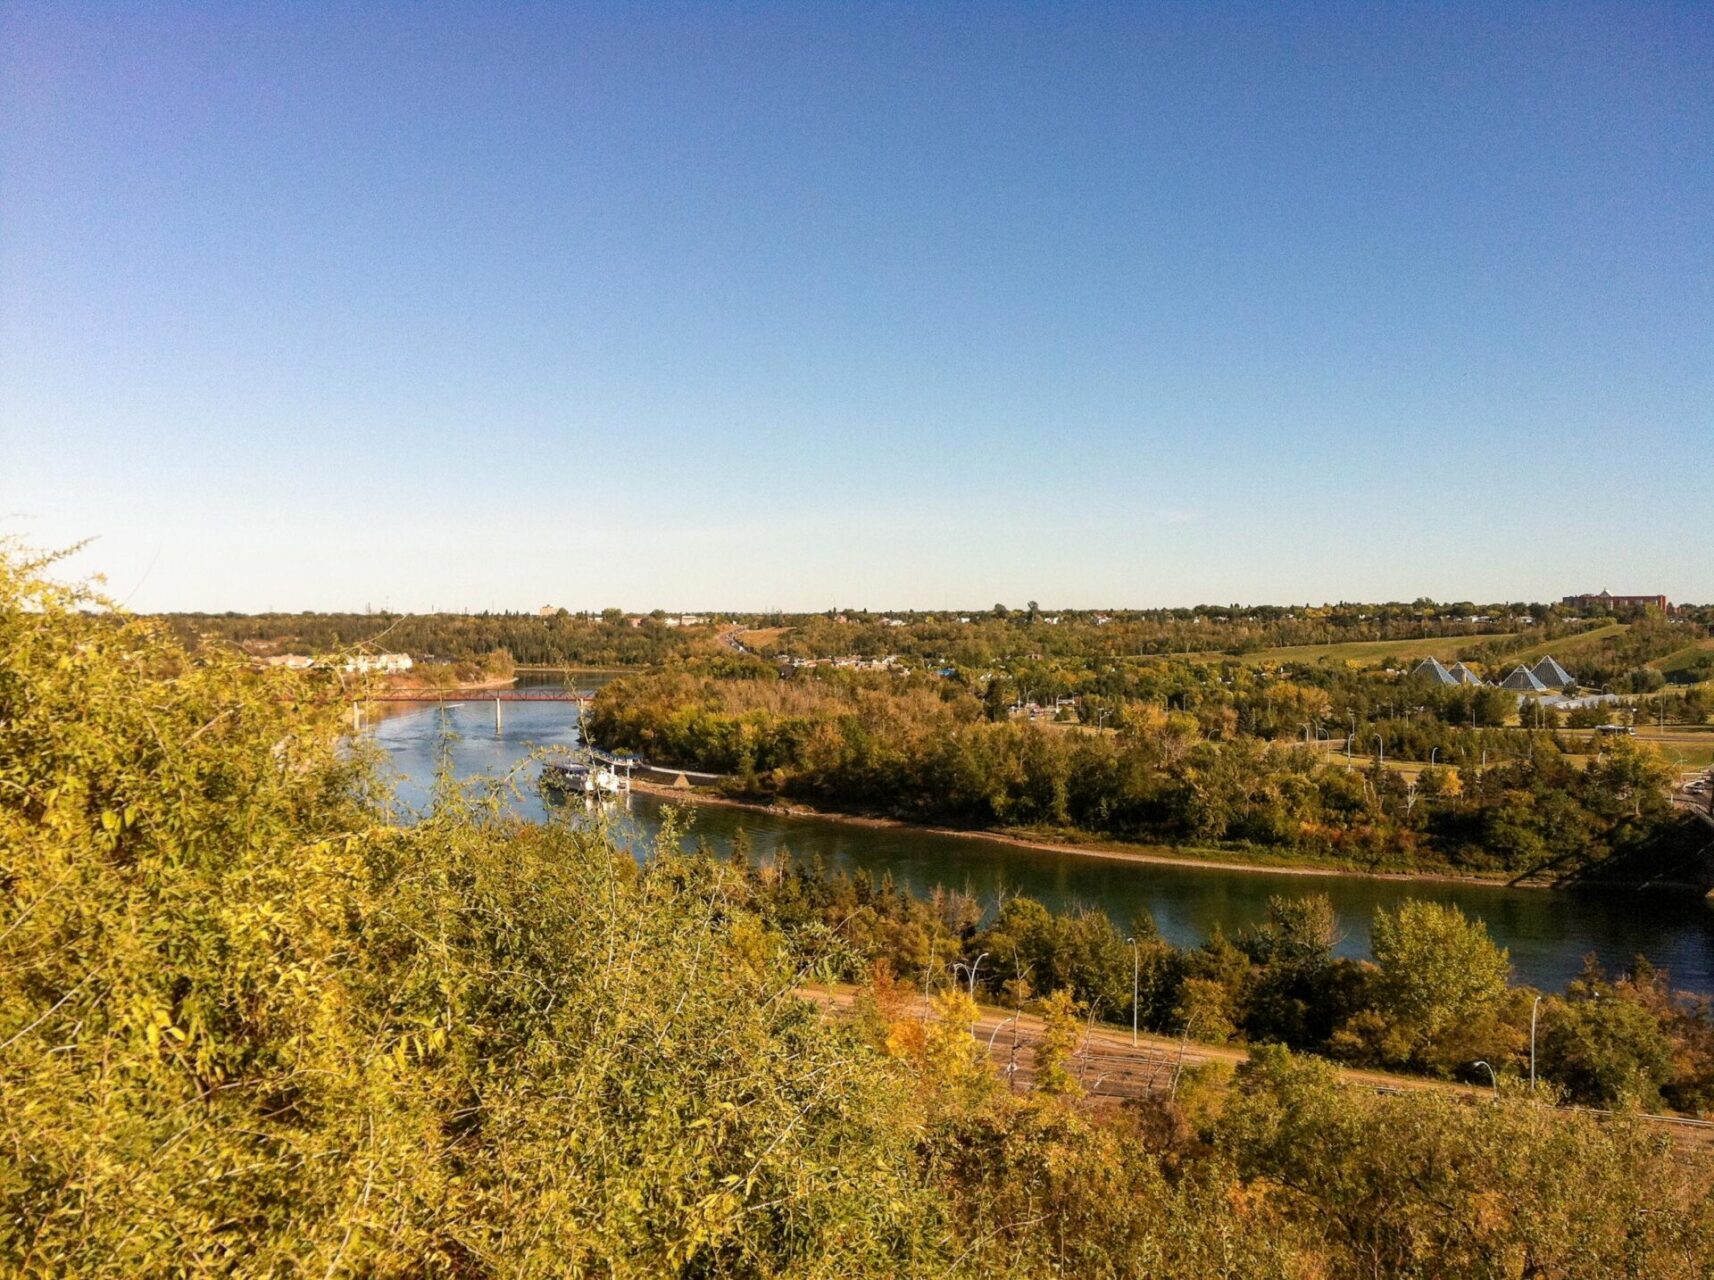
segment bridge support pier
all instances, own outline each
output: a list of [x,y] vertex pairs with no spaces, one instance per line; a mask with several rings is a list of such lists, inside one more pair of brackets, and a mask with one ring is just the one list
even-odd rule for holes
[[501,732],[503,728],[502,717],[502,706],[500,698],[496,697],[494,703],[495,730],[497,734]]

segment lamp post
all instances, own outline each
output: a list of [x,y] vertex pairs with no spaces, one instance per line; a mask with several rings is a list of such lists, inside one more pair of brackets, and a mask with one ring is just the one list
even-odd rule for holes
[[968,976],[968,989],[970,997],[974,1001],[974,989],[978,971],[982,961],[988,957],[989,953],[983,952],[972,964],[967,966],[960,962],[953,966],[955,974],[962,969]]
[[1384,739],[1381,734],[1377,733],[1374,736],[1378,745],[1379,761],[1384,767]]
[[1431,748],[1431,758],[1429,764],[1430,768],[1435,767],[1437,753],[1438,751],[1438,746]]
[[1530,1087],[1532,1094],[1536,1087],[1536,1046],[1537,1018],[1539,1007],[1543,997],[1538,994],[1532,1003],[1530,1031]]
[[1473,1065],[1485,1068],[1489,1072],[1496,1096],[1498,1096],[1499,1090],[1497,1075],[1491,1065],[1486,1060],[1478,1060]]
[[1140,958],[1139,943],[1134,934],[1125,939],[1131,946],[1133,953],[1132,1043],[1135,1048],[1138,1043]]

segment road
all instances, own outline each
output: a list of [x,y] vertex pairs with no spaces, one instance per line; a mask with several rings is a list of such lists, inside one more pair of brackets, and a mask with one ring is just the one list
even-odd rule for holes
[[[1087,1093],[1098,1098],[1131,1099],[1172,1091],[1182,1070],[1214,1061],[1237,1065],[1249,1056],[1245,1050],[1196,1043],[1141,1033],[1134,1048],[1129,1033],[1093,1025],[1087,1028],[1073,1066]],[[989,1006],[981,1006],[972,1036],[986,1047],[997,1068],[1015,1090],[1026,1090],[1033,1079],[1036,1047],[1044,1031],[1041,1019],[1028,1013],[1021,1016]],[[1491,1097],[1489,1087],[1340,1066],[1339,1079],[1350,1086],[1393,1096],[1422,1091],[1449,1094],[1472,1103]],[[1671,1115],[1643,1114],[1638,1118],[1667,1130],[1689,1151],[1714,1146],[1714,1121]],[[837,1017],[850,1017],[857,991],[856,987],[805,986],[799,992]],[[917,996],[908,1011],[923,1014],[926,1004]],[[1566,1107],[1596,1115],[1614,1114],[1594,1108]]]
[[[1236,1065],[1248,1058],[1245,1050],[1195,1043],[1141,1032],[1134,1048],[1129,1033],[1094,1025],[1086,1029],[1074,1066],[1087,1092],[1101,1097],[1131,1098],[1170,1090],[1179,1071],[1214,1061]],[[1018,1015],[989,1006],[982,1006],[972,1035],[986,1046],[996,1065],[1022,1089],[1033,1079],[1035,1050],[1044,1030],[1041,1020],[1033,1014]],[[1340,1068],[1340,1077],[1349,1083],[1387,1093],[1436,1090],[1479,1099],[1488,1092],[1482,1087],[1352,1068]],[[805,987],[802,994],[839,1016],[849,1016],[855,999],[856,987]],[[924,1005],[919,996],[911,1010],[921,1014]]]

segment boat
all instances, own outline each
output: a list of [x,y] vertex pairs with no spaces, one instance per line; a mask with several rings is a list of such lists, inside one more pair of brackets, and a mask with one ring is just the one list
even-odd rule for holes
[[581,763],[549,763],[544,765],[540,778],[541,788],[560,794],[592,794],[596,789],[596,784],[589,765]]
[[607,796],[628,793],[630,789],[629,770],[622,774],[606,762],[600,763],[575,761],[571,762],[551,762],[544,765],[539,783],[543,788],[562,795],[582,794]]

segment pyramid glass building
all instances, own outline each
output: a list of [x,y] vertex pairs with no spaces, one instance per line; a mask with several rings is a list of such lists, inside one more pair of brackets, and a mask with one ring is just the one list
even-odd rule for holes
[[1501,681],[1500,688],[1526,693],[1546,693],[1550,691],[1548,686],[1542,682],[1530,668],[1519,665]]
[[1412,679],[1426,679],[1445,686],[1451,686],[1459,683],[1458,678],[1435,658],[1430,657],[1423,660],[1411,673]]

